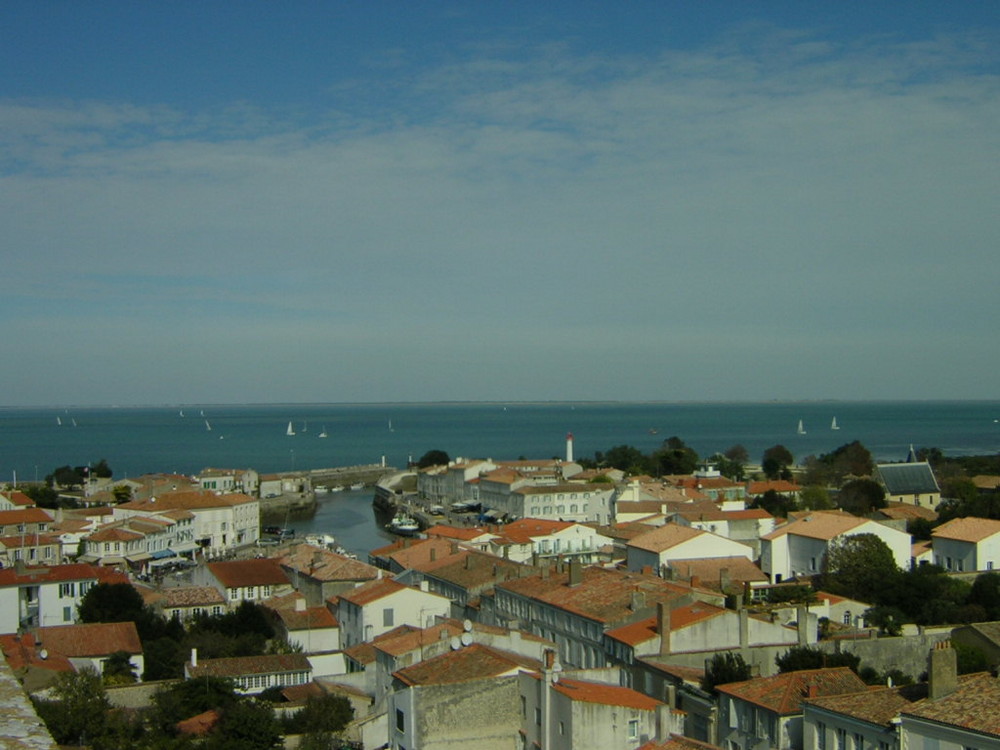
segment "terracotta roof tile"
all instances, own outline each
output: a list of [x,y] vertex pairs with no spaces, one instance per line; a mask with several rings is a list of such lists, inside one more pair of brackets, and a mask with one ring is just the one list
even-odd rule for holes
[[806,699],[806,703],[873,724],[888,728],[899,713],[927,695],[927,684],[921,684],[890,688],[882,687],[862,692],[811,699]]
[[349,557],[327,550],[307,544],[302,544],[294,546],[291,551],[279,559],[279,564],[291,570],[297,571],[319,581],[364,581],[378,579],[380,571],[376,567]]
[[226,603],[225,599],[215,587],[209,586],[190,586],[186,587],[166,587],[162,589],[162,607],[169,608],[222,605]]
[[627,687],[584,681],[562,677],[554,685],[554,689],[572,700],[581,702],[651,711],[665,704],[659,701]]
[[629,546],[658,553],[671,548],[677,545],[707,534],[708,532],[676,524],[667,524],[630,539]]
[[[88,564],[80,563],[67,564],[41,567],[27,567],[21,573],[14,567],[0,569],[0,586],[24,584],[39,584],[49,582],[65,582],[100,578],[102,569]],[[117,573],[117,577],[127,581],[127,577]]]
[[47,649],[69,657],[88,657],[108,655],[117,651],[125,651],[131,654],[142,654],[142,647],[134,622],[120,622],[118,623],[94,623],[44,627],[35,630],[36,640]]
[[363,606],[389,595],[408,588],[403,584],[391,579],[382,579],[361,585],[349,591],[343,592],[339,595],[341,599],[359,606]]
[[806,537],[824,540],[830,540],[863,524],[868,523],[867,519],[859,518],[849,514],[838,512],[817,511],[785,524],[774,531],[761,537],[764,540],[771,540],[786,534],[794,534]]
[[536,660],[474,643],[460,649],[448,652],[397,671],[393,675],[406,685],[451,684],[500,676],[522,670],[538,670],[542,665]]
[[207,567],[214,576],[227,588],[234,588],[265,585],[276,585],[289,584],[290,582],[276,560],[268,558],[217,562],[208,563]]
[[[765,708],[781,715],[801,713],[801,702],[808,697],[821,697],[867,691],[869,687],[848,667],[797,671],[717,686],[718,691],[741,699]],[[810,696],[810,688],[815,694]]]
[[953,519],[935,528],[932,533],[932,537],[973,543],[977,543],[994,535],[1000,533],[1000,520],[974,517],[964,517]]
[[927,699],[902,710],[902,714],[931,720],[936,722],[982,733],[1000,738],[1000,713],[997,709],[1000,704],[1000,681],[989,673],[975,673],[959,677],[958,688],[951,694],[936,700]]
[[188,666],[188,670],[192,677],[208,676],[225,677],[234,677],[245,675],[311,671],[311,664],[305,655],[298,653],[289,654],[267,654],[252,656],[220,658],[199,660],[197,666]]

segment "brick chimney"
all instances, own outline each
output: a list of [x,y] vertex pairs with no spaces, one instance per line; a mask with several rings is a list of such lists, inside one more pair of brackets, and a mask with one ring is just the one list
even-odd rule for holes
[[928,673],[928,699],[937,700],[954,692],[957,687],[957,654],[951,646],[950,639],[936,644],[929,654]]

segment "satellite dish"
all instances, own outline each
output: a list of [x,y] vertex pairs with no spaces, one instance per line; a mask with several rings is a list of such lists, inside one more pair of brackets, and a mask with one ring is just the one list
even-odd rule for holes
[[47,650],[43,648],[38,653],[39,657],[43,660],[47,660],[48,654]]
[[469,619],[465,619],[463,622],[463,630],[466,632],[470,632],[472,629],[472,623]]
[[463,646],[469,646],[473,640],[471,634],[467,632],[463,632],[460,637],[460,641]]
[[459,650],[461,647],[461,643],[459,637],[452,637],[450,640],[450,645],[452,650]]

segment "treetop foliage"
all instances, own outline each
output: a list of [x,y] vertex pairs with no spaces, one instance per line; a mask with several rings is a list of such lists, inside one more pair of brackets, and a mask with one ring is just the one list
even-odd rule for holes
[[432,466],[444,466],[448,464],[450,460],[448,453],[439,449],[433,449],[428,451],[417,461],[417,468],[428,468]]

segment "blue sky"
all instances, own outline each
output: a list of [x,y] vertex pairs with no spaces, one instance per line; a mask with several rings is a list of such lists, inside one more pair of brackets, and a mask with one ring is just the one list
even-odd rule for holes
[[0,4],[0,221],[3,226],[0,403],[9,405],[438,400],[641,400],[995,398],[1000,352],[997,255],[1000,135],[1000,6],[995,3],[633,2],[74,3],[14,1]]

